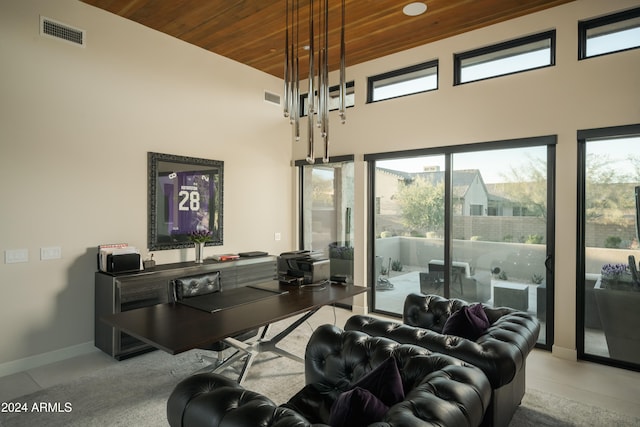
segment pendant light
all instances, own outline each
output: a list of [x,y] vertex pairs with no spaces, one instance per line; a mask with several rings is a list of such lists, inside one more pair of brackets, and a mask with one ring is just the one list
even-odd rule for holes
[[[308,50],[309,70],[308,81],[307,147],[306,161],[312,165],[315,161],[315,126],[319,127],[319,133],[324,146],[322,161],[325,163],[329,162],[329,106],[330,102],[329,67],[329,0],[308,0],[309,37],[307,46],[300,48],[300,0],[285,0],[286,16],[284,74],[284,116],[288,118],[292,126],[292,134],[295,141],[300,141],[300,62],[301,50]],[[339,114],[343,124],[346,120],[346,72],[345,49],[345,0],[340,0],[340,41],[339,88]]]

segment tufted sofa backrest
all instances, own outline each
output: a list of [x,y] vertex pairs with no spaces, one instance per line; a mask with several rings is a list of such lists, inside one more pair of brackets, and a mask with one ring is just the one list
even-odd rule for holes
[[[412,293],[407,296],[404,303],[403,316],[404,323],[411,326],[415,326],[441,333],[446,322],[451,315],[465,306],[470,305],[466,301],[453,298],[447,299],[438,295],[428,295]],[[521,312],[514,309],[503,307],[494,308],[484,305],[482,306],[490,323],[493,324],[508,315]]]
[[[345,331],[332,325],[322,325],[315,330],[307,345],[305,355],[305,384],[313,384],[327,395],[330,401],[335,400],[342,392],[350,389],[352,385],[392,356],[396,360],[402,380],[406,401],[415,402],[411,404],[399,403],[390,409],[388,423],[381,423],[380,426],[393,425],[400,420],[414,420],[419,423],[431,417],[424,412],[433,411],[433,426],[446,419],[444,425],[461,426],[474,424],[471,420],[481,420],[490,399],[490,387],[486,376],[474,366],[453,357],[436,353],[419,346],[408,344],[400,344],[385,337],[373,337],[359,331]],[[448,414],[444,419],[440,417],[444,413]]]
[[448,318],[455,312],[467,304],[465,301],[458,299],[447,299],[434,295],[425,295],[411,294],[406,297],[404,305],[403,316],[404,323],[411,326],[417,326],[437,332],[441,333]]
[[429,350],[417,346],[407,345],[402,346],[396,342],[382,337],[371,337],[363,332],[353,331],[343,331],[335,326],[327,325],[321,325],[312,335],[307,345],[305,355],[305,380],[307,384],[324,384],[328,387],[335,388],[339,392],[348,389],[349,385],[356,382],[391,356],[396,358],[399,368],[405,365],[411,356],[432,354]]
[[412,330],[402,328],[394,333],[405,335],[415,335],[410,339],[399,339],[399,341],[423,345],[433,350],[456,356],[481,368],[485,373],[495,389],[509,383],[524,364],[528,355],[535,345],[539,334],[539,322],[530,314],[506,307],[492,308],[487,306],[483,307],[491,326],[474,342],[456,336],[440,335],[447,320],[451,314],[468,304],[464,300],[446,298],[436,295],[410,294],[405,299],[403,319],[405,325],[420,328]]

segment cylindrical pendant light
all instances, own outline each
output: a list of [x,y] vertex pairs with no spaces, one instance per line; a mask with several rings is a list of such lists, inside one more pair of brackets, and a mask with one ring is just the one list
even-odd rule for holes
[[[315,163],[314,140],[314,129],[317,124],[324,144],[323,157],[323,162],[329,162],[329,109],[330,103],[329,66],[329,0],[309,0],[309,41],[308,45],[309,61],[307,109],[307,139],[308,147],[306,160],[311,164]],[[286,22],[285,37],[284,80],[284,116],[288,117],[293,127],[293,139],[297,142],[300,138],[300,116],[301,112],[300,97],[300,42],[299,38],[300,20],[300,0],[285,0],[285,16]],[[341,0],[340,49],[340,57],[339,112],[342,122],[345,123],[346,95],[345,26],[345,18],[346,0]]]

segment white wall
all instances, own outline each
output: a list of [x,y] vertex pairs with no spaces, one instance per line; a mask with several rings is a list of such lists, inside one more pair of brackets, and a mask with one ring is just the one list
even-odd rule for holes
[[[354,154],[361,163],[364,154],[558,134],[556,200],[556,270],[555,353],[575,358],[576,339],[575,332],[576,306],[575,302],[577,154],[576,130],[639,123],[640,116],[640,49],[581,61],[577,60],[577,22],[639,5],[637,0],[579,0],[568,4],[348,68],[347,79],[355,81],[356,107],[347,110],[347,124],[340,125],[336,115],[332,123],[332,155]],[[453,54],[551,29],[557,30],[556,66],[453,87]],[[439,87],[437,91],[366,105],[366,77],[438,58],[440,62]],[[365,221],[356,224],[356,260],[366,254]],[[367,194],[365,168],[357,168],[355,188],[362,194]],[[354,209],[355,218],[364,218],[366,198],[362,196]],[[306,157],[306,144],[294,146],[294,158],[299,159]],[[364,278],[364,269],[355,272],[356,280]]]
[[[147,209],[147,151],[153,151],[225,161],[224,216],[224,247],[207,247],[205,254],[257,250],[279,253],[294,248],[291,151],[288,126],[279,107],[263,101],[263,90],[280,93],[281,80],[74,0],[0,0],[0,193],[2,197],[0,216],[0,290],[3,302],[0,312],[0,375],[49,360],[93,349],[93,287],[97,244],[125,241],[146,251]],[[86,48],[39,35],[39,14],[86,31]],[[194,249],[155,252],[158,263],[192,260]],[[28,248],[29,263],[4,264],[4,250]],[[40,247],[61,246],[62,260],[40,261]],[[282,233],[282,240],[274,241],[274,232]]]

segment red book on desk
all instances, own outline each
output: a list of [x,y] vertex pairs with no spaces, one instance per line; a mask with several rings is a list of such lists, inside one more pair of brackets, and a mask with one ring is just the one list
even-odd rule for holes
[[224,261],[235,260],[240,258],[239,255],[233,254],[226,254],[222,255],[216,255],[212,258],[218,261]]

